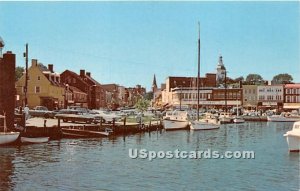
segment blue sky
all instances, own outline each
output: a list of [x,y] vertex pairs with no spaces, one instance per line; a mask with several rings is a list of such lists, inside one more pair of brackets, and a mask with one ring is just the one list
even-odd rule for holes
[[78,73],[81,68],[91,72],[93,77],[101,83],[117,83],[125,86],[144,85],[149,90],[155,72],[158,84],[164,82],[167,76],[197,76],[197,46],[198,30],[197,21],[201,22],[201,76],[208,72],[215,72],[218,56],[222,54],[224,63],[228,71],[228,75],[233,78],[246,75],[250,73],[257,73],[267,80],[271,80],[274,75],[281,73],[288,73],[293,76],[295,82],[300,82],[300,60],[299,56],[300,48],[300,24],[300,9],[299,2],[0,2],[0,35],[6,43],[5,51],[10,50],[17,54],[17,66],[25,66],[22,53],[25,49],[25,43],[29,43],[29,58],[36,58],[44,64],[54,64],[54,69],[59,72],[69,69]]

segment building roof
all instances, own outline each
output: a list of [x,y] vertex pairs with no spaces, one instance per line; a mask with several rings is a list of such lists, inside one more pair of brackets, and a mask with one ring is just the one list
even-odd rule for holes
[[62,73],[66,73],[65,72],[70,74],[72,77],[76,78],[76,80],[79,80],[87,86],[89,86],[89,84],[82,79],[79,75],[74,72],[69,70],[66,70]]
[[87,75],[85,75],[86,82],[91,85],[94,85],[101,86],[101,84],[91,77]]
[[78,92],[83,94],[87,94],[86,93],[77,88],[73,86],[69,86],[69,89],[73,92]]
[[300,83],[295,83],[297,84],[285,84],[284,87],[287,88],[300,88]]

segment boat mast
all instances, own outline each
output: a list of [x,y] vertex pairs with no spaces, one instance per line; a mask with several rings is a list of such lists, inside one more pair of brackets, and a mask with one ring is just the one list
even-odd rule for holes
[[199,31],[198,46],[198,68],[197,83],[197,119],[199,122],[199,107],[200,91],[199,87],[200,83],[200,22],[198,22]]
[[4,112],[4,116],[3,120],[4,126],[4,133],[8,132],[7,131],[6,117],[6,112]]

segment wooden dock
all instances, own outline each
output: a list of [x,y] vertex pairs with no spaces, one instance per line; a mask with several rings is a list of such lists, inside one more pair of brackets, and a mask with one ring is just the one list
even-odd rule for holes
[[22,132],[21,131],[22,136],[28,136],[35,137],[48,136],[52,139],[69,138],[78,138],[101,137],[114,136],[131,134],[143,132],[147,132],[161,130],[163,127],[161,121],[151,121],[147,123],[139,124],[141,123],[126,123],[126,118],[121,122],[114,122],[110,124],[102,124],[104,123],[97,124],[75,123],[62,122],[62,120],[58,119],[50,119],[36,118],[32,118],[27,121],[26,125],[26,129]]

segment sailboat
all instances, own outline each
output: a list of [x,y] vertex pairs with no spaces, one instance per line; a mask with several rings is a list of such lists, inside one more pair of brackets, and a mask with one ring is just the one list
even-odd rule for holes
[[198,67],[197,84],[197,120],[190,121],[190,129],[193,130],[207,130],[218,129],[220,126],[216,119],[214,120],[210,119],[206,119],[200,120],[199,117],[199,107],[200,91],[199,87],[200,83],[200,23],[199,26],[199,30],[198,47]]
[[0,145],[7,144],[11,143],[17,140],[20,134],[20,132],[7,132],[6,117],[4,112],[4,115],[0,115],[0,119],[3,119],[3,124],[4,122],[3,128],[4,126],[4,131],[2,132],[0,132]]
[[237,114],[235,118],[234,116],[233,122],[236,123],[244,123],[245,121],[243,118],[239,117],[239,113],[238,100],[237,102]]

